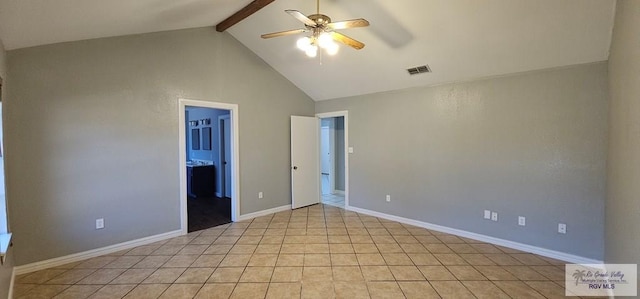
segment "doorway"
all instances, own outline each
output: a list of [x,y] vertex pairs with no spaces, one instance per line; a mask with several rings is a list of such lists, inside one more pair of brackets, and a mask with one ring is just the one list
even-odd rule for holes
[[321,179],[320,178],[321,202],[325,204],[344,208],[348,206],[347,189],[347,163],[348,157],[346,121],[347,117],[347,111],[334,113],[320,114],[317,115],[320,122],[320,130],[319,134],[320,142],[320,152],[319,152]]
[[237,105],[181,99],[179,101],[180,163],[181,217],[182,229],[184,233],[205,229],[234,221],[238,218],[239,199],[236,195],[238,188],[238,154]]

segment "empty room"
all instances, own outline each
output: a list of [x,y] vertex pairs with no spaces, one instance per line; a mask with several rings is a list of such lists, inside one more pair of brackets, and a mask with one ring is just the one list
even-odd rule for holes
[[640,0],[260,0],[0,1],[0,298],[580,298],[638,297],[637,267],[640,257]]

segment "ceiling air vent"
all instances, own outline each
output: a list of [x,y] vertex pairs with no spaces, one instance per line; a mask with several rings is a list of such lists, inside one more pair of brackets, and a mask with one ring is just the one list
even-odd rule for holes
[[415,75],[423,73],[428,73],[432,72],[429,66],[427,65],[422,65],[424,66],[420,66],[407,69],[408,73],[411,75]]

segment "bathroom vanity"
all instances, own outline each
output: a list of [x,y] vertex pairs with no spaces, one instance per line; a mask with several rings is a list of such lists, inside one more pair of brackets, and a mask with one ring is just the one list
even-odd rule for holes
[[215,197],[215,165],[191,165],[187,164],[187,192],[188,196],[196,198],[199,197]]

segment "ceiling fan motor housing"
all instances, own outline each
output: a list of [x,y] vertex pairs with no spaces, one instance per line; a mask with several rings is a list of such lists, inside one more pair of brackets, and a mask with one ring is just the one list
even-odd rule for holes
[[331,19],[327,15],[321,14],[313,14],[308,16],[308,18],[312,20],[316,23],[318,27],[323,27],[328,24],[331,23]]

